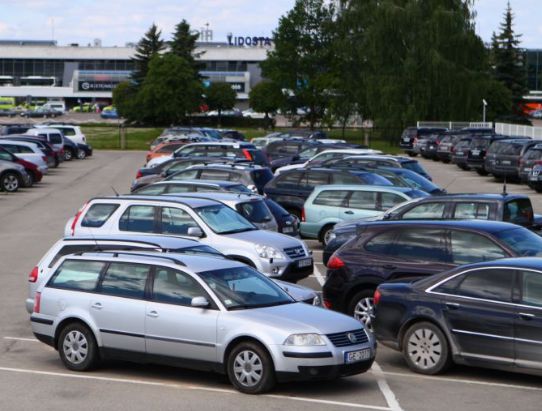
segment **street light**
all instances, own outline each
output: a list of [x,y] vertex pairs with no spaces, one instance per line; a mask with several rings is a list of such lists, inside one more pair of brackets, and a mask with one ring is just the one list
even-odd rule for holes
[[486,108],[488,104],[486,100],[484,99],[482,99],[483,107],[483,121],[485,124],[486,120]]

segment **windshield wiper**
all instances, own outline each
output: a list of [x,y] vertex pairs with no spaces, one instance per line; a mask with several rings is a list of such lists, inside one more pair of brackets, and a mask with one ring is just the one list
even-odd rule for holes
[[233,230],[222,232],[220,233],[223,234],[230,234],[239,233],[243,232],[256,230],[256,228],[254,228],[246,227],[248,228],[244,228]]

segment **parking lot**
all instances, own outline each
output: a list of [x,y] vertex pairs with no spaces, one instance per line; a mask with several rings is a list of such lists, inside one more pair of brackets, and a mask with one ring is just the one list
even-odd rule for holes
[[[95,152],[92,158],[52,170],[47,181],[30,190],[23,190],[15,195],[0,194],[0,274],[2,281],[0,292],[0,387],[3,410],[24,410],[36,407],[44,409],[110,409],[114,407],[119,410],[159,409],[206,410],[226,409],[249,410],[257,407],[266,409],[333,410],[355,408],[365,410],[510,410],[539,410],[542,386],[540,377],[536,377],[475,368],[455,367],[443,376],[427,377],[411,373],[399,354],[380,345],[376,364],[369,373],[331,382],[292,383],[280,386],[270,394],[256,397],[238,394],[222,376],[173,368],[110,362],[92,373],[75,373],[66,370],[53,350],[33,338],[24,305],[27,275],[45,252],[62,235],[65,223],[89,197],[127,192],[137,168],[144,160],[144,152]],[[456,166],[420,160],[439,185],[451,192],[502,192],[502,184],[472,172],[461,171]],[[321,263],[321,245],[311,240],[317,269],[314,275],[300,283],[319,290],[325,278],[325,268]],[[542,213],[542,197],[524,185],[508,184],[507,191],[530,194],[536,213]]]

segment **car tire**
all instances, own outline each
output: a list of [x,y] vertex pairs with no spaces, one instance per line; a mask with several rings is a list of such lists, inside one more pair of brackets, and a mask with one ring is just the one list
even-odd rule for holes
[[64,160],[66,161],[70,161],[74,158],[74,154],[72,150],[70,149],[66,149],[64,152]]
[[239,391],[246,394],[260,394],[270,391],[274,386],[276,382],[273,362],[268,352],[259,343],[247,341],[248,342],[241,342],[232,349],[227,359],[227,373],[230,381],[235,388]]
[[374,309],[374,289],[366,289],[356,293],[349,301],[347,311],[348,314],[365,325],[366,328],[372,331],[372,317]]
[[326,247],[330,240],[329,237],[333,229],[335,224],[326,224],[321,230],[319,234],[319,241]]
[[448,342],[446,337],[439,327],[429,322],[419,322],[410,326],[404,335],[402,344],[403,348],[403,355],[410,369],[418,373],[429,375],[435,375],[443,372],[451,365],[451,356]]
[[0,190],[10,193],[16,192],[22,185],[22,180],[20,176],[15,172],[11,171],[8,171],[0,176]]
[[449,164],[451,161],[446,159],[442,159],[441,161],[445,164]]
[[82,160],[86,158],[86,152],[84,150],[80,149],[79,149],[77,153],[77,158],[80,160]]
[[58,349],[59,355],[66,368],[76,371],[87,371],[93,369],[97,364],[99,357],[97,345],[93,334],[89,328],[79,323],[70,323],[64,327],[60,333],[58,341]]

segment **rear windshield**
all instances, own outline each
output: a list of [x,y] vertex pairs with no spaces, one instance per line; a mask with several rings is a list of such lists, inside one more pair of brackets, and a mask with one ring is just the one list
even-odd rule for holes
[[91,206],[85,215],[81,223],[81,226],[86,227],[101,227],[119,206],[118,204],[108,204],[98,203]]
[[263,186],[268,182],[273,179],[273,174],[270,169],[266,168],[259,170],[254,170],[252,173],[252,178],[256,185],[259,186]]
[[242,203],[237,205],[237,209],[241,215],[242,215],[250,221],[256,223],[262,223],[267,222],[272,220],[272,216],[270,211],[264,202],[265,201],[249,201],[251,202]]
[[491,143],[491,140],[488,138],[474,138],[472,141],[471,147],[481,149],[487,149]]
[[504,206],[504,215],[503,220],[509,222],[514,223],[520,225],[531,225],[533,218],[533,209],[531,203],[529,199],[519,199],[506,202]]
[[469,139],[464,139],[466,140],[461,140],[457,143],[456,148],[457,149],[455,150],[462,149],[466,148],[470,146],[471,140]]
[[267,199],[265,200],[266,204],[273,214],[277,216],[288,216],[291,214],[290,213],[277,203],[271,199]]
[[532,150],[528,150],[524,158],[527,160],[537,160],[542,159],[542,149],[530,149]]

